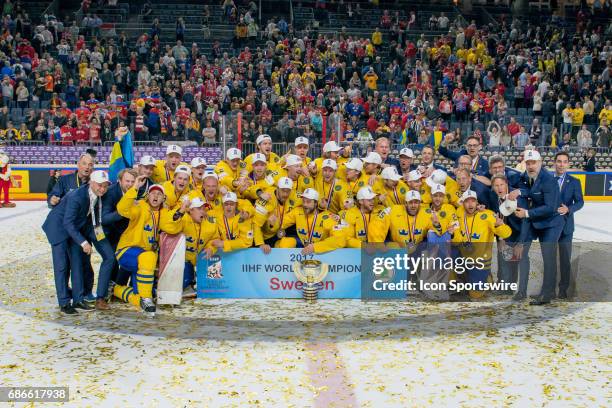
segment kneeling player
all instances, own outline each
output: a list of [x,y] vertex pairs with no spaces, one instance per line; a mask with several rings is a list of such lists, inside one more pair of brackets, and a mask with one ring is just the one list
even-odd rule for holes
[[165,196],[163,187],[157,184],[150,186],[146,200],[136,201],[138,191],[147,179],[139,175],[134,186],[126,192],[117,205],[117,210],[120,215],[130,220],[127,228],[122,235],[117,246],[116,256],[120,267],[132,274],[132,281],[135,287],[116,285],[113,292],[115,296],[123,300],[141,308],[144,313],[152,318],[155,314],[156,307],[153,301],[153,287],[159,247],[159,232],[160,219],[168,210],[163,207]]
[[309,188],[302,193],[302,204],[285,215],[281,228],[281,232],[294,225],[296,226],[297,238],[289,237],[283,237],[277,242],[276,247],[281,248],[290,248],[303,247],[302,254],[321,253],[344,247],[345,237],[343,233],[336,228],[338,217],[326,210],[320,211],[318,208],[319,194],[315,189]]
[[167,212],[161,220],[161,230],[169,234],[178,234],[182,232],[185,236],[186,244],[185,265],[183,277],[183,281],[184,297],[195,296],[195,291],[192,289],[195,282],[195,270],[198,254],[202,251],[206,252],[207,257],[210,257],[215,251],[212,241],[220,239],[215,219],[207,216],[207,207],[205,202],[201,198],[197,197],[192,200],[183,202],[181,208]]

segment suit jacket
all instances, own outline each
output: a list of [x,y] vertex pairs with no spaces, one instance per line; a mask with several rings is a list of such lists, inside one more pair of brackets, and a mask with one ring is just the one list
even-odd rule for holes
[[[70,196],[67,201],[63,224],[64,228],[75,243],[80,245],[84,241],[91,241],[95,239],[94,228],[92,220],[92,215],[88,214],[90,208],[89,185],[84,185],[75,190]],[[96,222],[97,224],[99,217],[99,205],[95,204],[93,209]],[[100,196],[99,200],[103,199]]]
[[559,187],[554,177],[546,170],[542,168],[531,187],[529,185],[529,178],[526,171],[521,176],[520,188],[522,196],[528,199],[529,204],[528,211],[530,225],[537,230],[562,226],[564,221],[557,211],[561,203]]
[[50,244],[55,245],[59,244],[69,239],[70,237],[64,227],[63,222],[68,201],[70,201],[69,197],[68,199],[63,199],[55,206],[51,210],[48,214],[42,226],[42,228],[45,233]]
[[[439,145],[438,151],[441,155],[456,162],[460,157],[464,155],[468,155],[467,150],[464,148],[458,151],[449,151],[445,146]],[[476,165],[476,174],[483,176],[487,176],[489,173],[489,165],[487,160],[483,157],[479,155],[478,161]]]
[[581,185],[578,179],[575,178],[568,174],[566,174],[560,192],[561,198],[561,202],[567,206],[570,212],[562,216],[565,222],[563,232],[563,234],[572,234],[574,231],[574,213],[583,207],[584,203]]
[[70,192],[78,188],[83,184],[78,178],[77,172],[67,174],[60,177],[56,183],[53,188],[47,195],[47,201],[50,206],[49,200],[52,196],[56,196],[61,199],[65,196]]
[[476,192],[478,201],[479,203],[484,205],[488,209],[492,209],[493,206],[492,203],[491,191],[489,187],[477,180],[473,179],[472,180],[470,187],[472,191]]
[[107,237],[111,243],[117,243],[122,234],[129,224],[129,219],[122,217],[117,211],[117,204],[123,195],[121,188],[118,182],[110,186],[107,192],[102,199],[102,224]]

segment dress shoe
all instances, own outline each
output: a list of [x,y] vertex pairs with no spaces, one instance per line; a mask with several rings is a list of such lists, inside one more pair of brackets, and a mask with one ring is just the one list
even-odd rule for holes
[[8,203],[4,203],[3,202],[2,207],[7,208],[13,208],[17,205],[16,204],[11,202],[6,202]]
[[559,291],[559,293],[557,297],[559,299],[567,299],[568,297],[567,291]]
[[99,298],[96,300],[95,307],[97,310],[109,310],[110,308],[110,307],[107,302],[103,299],[101,298]]
[[541,298],[538,298],[531,301],[530,301],[529,305],[533,305],[531,306],[538,305],[543,305],[550,304],[550,300]]
[[512,298],[513,301],[523,301],[526,297],[526,295],[521,293],[516,293]]
[[83,301],[82,301],[73,305],[73,308],[78,310],[79,311],[87,312],[95,310],[95,306]]
[[68,315],[78,314],[77,310],[74,308],[69,304],[66,305],[62,306],[61,305],[60,310],[61,312]]

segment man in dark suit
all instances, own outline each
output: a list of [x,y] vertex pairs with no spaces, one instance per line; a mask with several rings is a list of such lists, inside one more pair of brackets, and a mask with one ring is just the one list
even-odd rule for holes
[[458,151],[451,151],[447,149],[448,144],[452,142],[454,138],[454,134],[450,133],[445,136],[438,149],[438,152],[443,156],[449,159],[457,161],[462,155],[468,155],[472,160],[472,169],[478,176],[486,176],[489,171],[489,165],[488,161],[480,156],[482,145],[478,137],[474,136],[467,137],[465,148],[463,148]]
[[[135,169],[124,169],[119,173],[117,182],[110,186],[107,192],[102,198],[102,224],[106,237],[115,253],[117,245],[122,234],[129,224],[129,219],[122,217],[117,211],[117,204],[127,190],[133,186],[138,175]],[[111,276],[111,281],[124,285],[127,283],[128,275],[124,277],[119,273],[118,263],[115,263]]]
[[[71,199],[63,200],[50,211],[42,227],[51,245],[51,249],[55,284],[58,303],[62,312],[68,314],[73,314],[77,313],[77,309],[83,311],[89,311],[95,308],[84,302],[80,301],[79,297],[83,290],[83,283],[82,268],[78,268],[73,271],[71,267],[77,260],[72,259],[69,249],[70,238],[63,224],[67,204]],[[68,282],[70,278],[72,285],[72,289],[70,289]]]
[[[519,283],[518,291],[512,300],[521,300],[526,298],[527,288],[527,281],[529,274],[530,266],[528,254],[531,242],[528,238],[530,233],[527,219],[518,217],[513,213],[517,207],[528,208],[528,200],[520,195],[515,202],[507,202],[507,196],[510,191],[509,181],[503,173],[497,173],[491,179],[491,197],[490,202],[492,211],[500,216],[506,225],[510,226],[512,233],[510,237],[498,240],[498,246],[502,251],[498,255],[498,280],[511,283]],[[510,291],[503,294],[512,294]]]
[[[107,191],[110,183],[106,172],[99,170],[92,173],[88,184],[77,189],[71,194],[66,207],[63,223],[64,228],[70,237],[69,248],[71,259],[76,260],[72,265],[73,271],[78,274],[89,263],[93,245],[103,259],[99,270],[96,303],[96,309],[103,310],[109,309],[106,299],[108,293],[110,278],[115,260],[114,252],[104,233],[102,225],[102,198]],[[85,295],[84,291],[80,293],[72,293],[78,304]]]
[[581,185],[578,180],[567,173],[570,164],[568,152],[560,151],[555,156],[555,162],[554,164],[555,172],[554,176],[559,186],[561,198],[561,204],[557,210],[564,221],[563,229],[559,241],[559,250],[560,276],[558,297],[562,299],[569,297],[567,292],[570,285],[571,275],[571,257],[574,226],[574,213],[582,208],[584,204]]
[[558,184],[552,175],[542,167],[542,160],[540,154],[535,150],[525,150],[524,157],[526,165],[526,170],[521,177],[520,188],[509,194],[508,198],[515,200],[521,195],[529,200],[529,208],[517,208],[515,214],[520,218],[527,218],[530,226],[531,239],[536,238],[540,241],[544,267],[544,276],[540,294],[529,305],[538,305],[549,304],[555,292],[557,269],[557,248],[564,222],[558,211],[561,203]]
[[56,206],[65,195],[74,190],[87,183],[94,166],[94,158],[88,153],[83,153],[80,157],[77,163],[77,171],[73,173],[64,175],[60,177],[52,189],[48,194],[47,200],[50,208]]
[[490,179],[494,176],[498,174],[502,174],[506,177],[510,189],[514,189],[518,188],[520,180],[521,174],[520,172],[512,168],[505,166],[505,162],[504,158],[500,155],[495,155],[489,158],[489,173],[484,176]]

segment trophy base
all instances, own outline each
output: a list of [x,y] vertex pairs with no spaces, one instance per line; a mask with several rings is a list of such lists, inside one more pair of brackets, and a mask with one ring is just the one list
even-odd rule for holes
[[308,302],[309,303],[314,303],[317,301],[318,297],[318,289],[316,286],[310,287],[305,286],[302,292],[304,301]]

